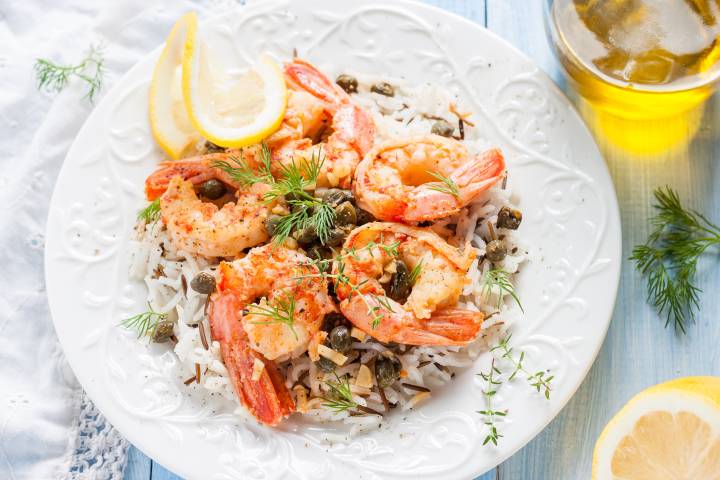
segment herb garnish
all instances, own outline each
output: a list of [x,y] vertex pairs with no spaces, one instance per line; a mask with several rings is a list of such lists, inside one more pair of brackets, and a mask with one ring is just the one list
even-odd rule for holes
[[503,301],[505,295],[510,295],[520,308],[523,313],[524,311],[522,305],[516,293],[514,286],[510,280],[510,273],[500,269],[489,269],[484,275],[482,294],[487,300],[497,287],[498,293],[498,299],[496,307],[499,309]]
[[411,286],[414,286],[422,270],[422,266],[424,259],[423,257],[415,266],[411,271],[409,275],[409,282]]
[[439,173],[430,170],[426,170],[426,174],[427,173],[436,179],[443,183],[441,184],[430,184],[427,188],[437,191],[455,196],[456,198],[460,196],[459,188],[455,181],[450,178],[446,177]]
[[[501,356],[493,359],[489,371],[477,374],[487,383],[483,393],[485,400],[485,410],[478,411],[484,418],[484,423],[489,427],[489,432],[483,443],[483,446],[490,442],[497,446],[498,439],[503,436],[498,431],[495,422],[498,417],[505,417],[509,412],[494,410],[492,406],[492,398],[497,392],[503,383],[511,381],[517,377],[519,373],[525,374],[527,382],[538,392],[544,389],[544,397],[549,401],[552,388],[551,382],[555,376],[547,375],[548,371],[542,371],[532,374],[524,367],[525,352],[521,351],[518,358],[515,354],[515,349],[509,345],[512,335],[508,333],[490,352],[501,352]],[[499,368],[500,360],[504,360],[513,367],[512,373],[508,375]]]
[[140,220],[144,220],[146,224],[154,223],[159,219],[161,214],[160,205],[160,198],[157,198],[152,202],[145,208],[139,211],[137,217]]
[[54,93],[60,92],[67,84],[70,78],[74,76],[88,84],[88,90],[84,98],[86,98],[92,103],[96,94],[101,90],[102,86],[104,71],[104,46],[101,44],[91,46],[84,59],[76,65],[58,65],[46,59],[37,58],[34,67],[36,75],[38,89],[42,89],[49,92]]
[[271,153],[267,145],[263,142],[261,152],[261,165],[255,170],[241,157],[230,157],[233,163],[226,161],[214,161],[213,165],[229,174],[235,180],[245,185],[264,183],[272,187],[264,195],[265,202],[270,203],[283,197],[292,212],[282,217],[275,227],[273,239],[276,244],[282,244],[292,232],[310,228],[314,229],[318,238],[324,245],[334,224],[335,216],[334,208],[311,195],[308,191],[314,188],[324,162],[323,152],[314,152],[309,160],[303,159],[279,166],[277,179],[271,173]]
[[654,306],[660,315],[666,315],[666,326],[673,320],[675,328],[686,334],[685,323],[689,320],[694,321],[695,312],[699,307],[699,295],[701,291],[694,283],[698,259],[711,246],[720,244],[720,228],[697,211],[685,209],[682,205],[676,192],[668,186],[654,190],[654,195],[657,203],[654,207],[658,213],[651,219],[652,230],[645,244],[635,246],[631,258],[636,264],[636,268],[646,277],[648,301]]
[[323,382],[330,388],[331,398],[323,398],[325,401],[324,406],[339,412],[345,411],[351,408],[357,408],[358,404],[353,399],[352,394],[347,376],[343,376],[342,379],[336,374],[335,375],[337,382],[329,381]]
[[152,306],[148,302],[148,311],[139,314],[124,320],[119,324],[128,329],[133,329],[137,330],[139,338],[145,335],[152,336],[156,330],[159,322],[167,318],[167,313],[160,313],[153,310]]
[[274,300],[275,305],[265,304],[252,304],[248,306],[248,313],[255,315],[267,317],[269,321],[260,321],[250,322],[254,324],[265,325],[278,323],[287,325],[294,335],[296,340],[299,338],[294,327],[294,315],[296,303],[294,295],[288,292],[284,298],[278,298]]

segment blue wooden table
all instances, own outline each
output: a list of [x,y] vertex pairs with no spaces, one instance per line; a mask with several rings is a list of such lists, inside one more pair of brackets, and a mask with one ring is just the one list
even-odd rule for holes
[[[493,471],[481,476],[480,480],[502,479],[515,480],[548,479],[557,480],[589,478],[593,445],[606,422],[631,396],[648,386],[677,377],[692,375],[720,375],[720,294],[720,273],[715,255],[700,264],[698,284],[705,291],[696,324],[690,325],[688,335],[682,336],[664,327],[664,323],[645,302],[645,285],[630,263],[624,259],[619,293],[613,319],[601,352],[583,384],[559,416],[537,437],[524,448]],[[687,204],[708,214],[712,220],[720,220],[720,162],[716,161],[720,147],[720,126],[717,102],[713,101],[706,110],[703,125],[692,144],[682,151],[646,160],[632,158],[608,145],[600,144],[614,180],[621,210],[623,234],[623,256],[626,260],[633,246],[644,241],[647,234],[647,220],[651,213],[651,192],[655,187],[667,184],[676,189]],[[551,55],[544,33],[541,0],[424,0],[482,24],[522,50],[563,87],[560,67]],[[131,447],[125,480],[174,480],[180,478]]]

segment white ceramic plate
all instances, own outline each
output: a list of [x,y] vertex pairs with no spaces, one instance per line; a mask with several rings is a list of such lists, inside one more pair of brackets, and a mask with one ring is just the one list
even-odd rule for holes
[[556,377],[550,401],[533,392],[521,378],[501,387],[494,404],[509,411],[498,447],[480,447],[487,430],[476,410],[484,408],[481,382],[476,373],[488,363],[487,353],[416,411],[392,414],[386,428],[329,446],[318,439],[322,427],[293,420],[274,430],[232,417],[232,403],[198,397],[179,380],[173,354],[161,346],[145,347],[116,325],[120,320],[143,310],[144,285],[128,281],[128,244],[137,211],[143,204],[143,180],[162,157],[152,139],[147,118],[147,89],[159,48],[131,69],[88,118],[69,152],[53,196],[47,234],[46,267],[48,294],[56,328],[68,359],[82,385],[101,411],[130,441],[159,462],[184,477],[210,479],[251,478],[470,478],[491,468],[525,445],[557,414],[580,385],[601,346],[609,322],[618,284],[621,252],[619,215],[611,180],[596,145],[568,101],[542,72],[510,45],[479,26],[435,8],[408,2],[305,0],[301,2],[263,2],[203,23],[200,28],[228,62],[246,63],[265,50],[281,58],[290,58],[293,48],[331,73],[351,70],[437,83],[459,93],[463,105],[476,111],[477,128],[492,143],[502,148],[509,163],[509,183],[519,197],[524,216],[521,232],[540,251],[540,258],[523,268],[518,287],[526,314],[514,327],[513,345],[526,351],[529,369],[549,368]]

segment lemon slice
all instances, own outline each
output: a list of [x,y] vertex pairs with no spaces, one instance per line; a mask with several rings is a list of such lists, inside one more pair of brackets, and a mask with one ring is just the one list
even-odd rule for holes
[[149,91],[149,113],[152,132],[154,137],[163,150],[173,159],[178,159],[183,151],[200,140],[200,135],[193,126],[187,113],[182,92],[182,60],[185,51],[193,49],[192,43],[196,37],[197,25],[197,17],[195,13],[188,13],[179,19],[173,27],[167,39],[164,47],[155,67]]
[[596,442],[593,460],[593,480],[664,480],[699,479],[720,480],[720,377],[688,377],[660,384],[642,391],[623,407],[608,424]]
[[232,75],[220,69],[214,69],[208,50],[198,42],[190,42],[193,48],[186,49],[183,59],[183,94],[190,119],[193,125],[204,137],[217,145],[225,147],[241,147],[259,142],[277,129],[284,116],[287,100],[287,91],[284,76],[279,66],[267,56],[262,56],[252,69]]

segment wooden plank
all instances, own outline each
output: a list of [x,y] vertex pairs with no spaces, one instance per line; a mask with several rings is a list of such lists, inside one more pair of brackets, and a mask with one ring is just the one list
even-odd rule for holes
[[124,476],[125,480],[149,480],[151,477],[151,460],[141,452],[133,446],[130,446],[128,453],[128,457]]

